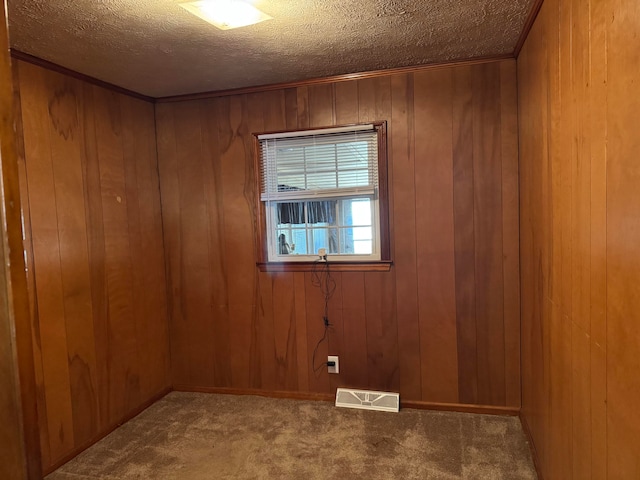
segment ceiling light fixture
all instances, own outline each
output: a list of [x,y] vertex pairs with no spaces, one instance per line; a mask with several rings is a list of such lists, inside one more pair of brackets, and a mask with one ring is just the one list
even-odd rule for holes
[[255,24],[273,18],[259,10],[252,5],[242,0],[200,0],[198,1],[186,2],[178,4],[189,12],[210,23],[222,30],[226,30]]

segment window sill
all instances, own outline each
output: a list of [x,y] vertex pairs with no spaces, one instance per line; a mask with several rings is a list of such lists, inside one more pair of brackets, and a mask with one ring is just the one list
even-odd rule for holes
[[[391,270],[392,261],[376,261],[374,262],[330,262],[330,270],[334,272],[387,272]],[[311,272],[318,263],[314,262],[270,262],[268,263],[258,263],[256,264],[261,272]]]

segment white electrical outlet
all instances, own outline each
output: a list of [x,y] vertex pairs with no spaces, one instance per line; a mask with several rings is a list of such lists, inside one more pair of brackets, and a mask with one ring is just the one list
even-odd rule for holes
[[339,373],[339,357],[337,356],[328,356],[328,362],[335,362],[335,366],[328,366],[328,373],[332,373],[337,374]]

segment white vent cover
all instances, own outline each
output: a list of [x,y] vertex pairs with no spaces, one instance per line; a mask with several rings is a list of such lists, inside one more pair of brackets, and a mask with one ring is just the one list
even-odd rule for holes
[[371,391],[367,390],[360,390],[341,388],[337,388],[335,406],[341,407],[392,412],[399,412],[399,393]]

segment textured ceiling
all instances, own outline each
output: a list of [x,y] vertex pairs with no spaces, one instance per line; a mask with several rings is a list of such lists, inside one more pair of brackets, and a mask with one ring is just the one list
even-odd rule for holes
[[275,19],[234,30],[221,31],[178,6],[178,0],[8,0],[11,46],[15,49],[144,95],[159,97],[287,82],[327,76],[512,53],[534,0],[255,0],[254,5]]

